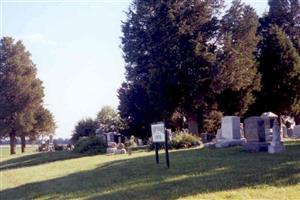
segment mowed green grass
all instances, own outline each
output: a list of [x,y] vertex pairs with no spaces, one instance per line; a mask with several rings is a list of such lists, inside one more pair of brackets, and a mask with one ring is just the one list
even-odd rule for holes
[[242,152],[239,147],[226,149],[197,149],[174,151],[170,152],[171,168],[167,169],[165,165],[163,150],[161,154],[161,164],[155,165],[154,152],[140,152],[130,155],[116,155],[110,156],[104,155],[86,156],[65,152],[44,153],[40,154],[35,153],[22,156],[12,156],[1,161],[1,188],[0,199],[93,199],[130,200],[135,199],[164,200],[187,199],[256,199],[284,200],[288,199],[295,200],[300,199],[300,142],[288,142],[285,153],[277,155],[272,155],[265,153],[252,153]]
[[[13,158],[10,155],[10,150],[9,145],[4,145],[6,146],[0,146],[0,158],[3,159],[10,158],[8,157]],[[27,145],[26,150],[26,154],[31,153],[37,152],[38,146],[39,145]],[[16,149],[16,155],[14,155],[14,157],[19,156],[23,156],[21,152],[21,148],[18,146]]]

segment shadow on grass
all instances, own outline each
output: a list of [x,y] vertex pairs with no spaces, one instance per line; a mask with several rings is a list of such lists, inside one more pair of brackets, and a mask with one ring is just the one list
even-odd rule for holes
[[32,166],[51,162],[76,158],[84,156],[83,154],[79,154],[73,153],[70,151],[59,151],[55,152],[50,152],[36,153],[22,156],[14,158],[0,162],[0,171],[17,168]]
[[207,149],[200,150],[196,149],[185,151],[170,152],[171,164],[171,169],[166,169],[163,161],[160,165],[154,164],[154,156],[148,156],[110,162],[95,169],[76,173],[66,176],[45,181],[26,184],[15,188],[5,190],[0,193],[1,199],[33,199],[37,198],[50,199],[85,198],[86,199],[125,199],[173,200],[183,197],[193,195],[255,186],[263,184],[274,186],[285,186],[298,184],[300,180],[299,176],[300,170],[300,143],[287,146],[287,150],[284,154],[270,155],[266,153],[251,153],[241,152],[239,148],[221,149],[217,149],[213,150]]

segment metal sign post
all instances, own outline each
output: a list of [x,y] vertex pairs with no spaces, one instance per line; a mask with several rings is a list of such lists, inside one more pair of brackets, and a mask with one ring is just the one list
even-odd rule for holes
[[168,149],[168,132],[169,131],[165,130],[165,148],[166,162],[168,168],[170,168],[169,154]]
[[159,156],[158,152],[159,150],[158,143],[155,143],[155,151],[156,159],[156,163],[159,164]]

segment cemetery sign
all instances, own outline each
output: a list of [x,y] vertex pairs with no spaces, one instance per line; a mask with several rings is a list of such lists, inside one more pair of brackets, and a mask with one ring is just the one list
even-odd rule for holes
[[151,125],[152,139],[155,146],[155,153],[156,163],[159,164],[159,153],[158,155],[159,147],[159,143],[164,143],[165,150],[166,162],[168,169],[170,166],[169,156],[168,149],[168,133],[165,129],[165,126],[163,122],[161,122],[152,124]]
[[165,128],[164,123],[160,122],[161,123],[152,124],[151,126],[151,130],[152,134],[153,142],[165,142]]

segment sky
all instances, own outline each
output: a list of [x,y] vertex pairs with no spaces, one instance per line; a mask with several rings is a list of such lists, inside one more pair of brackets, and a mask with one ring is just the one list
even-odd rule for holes
[[[22,41],[32,55],[32,60],[36,64],[38,71],[38,76],[43,82],[45,93],[44,104],[54,115],[57,126],[55,137],[60,137],[67,138],[71,136],[74,127],[79,120],[90,117],[94,119],[102,106],[108,105],[117,108],[119,102],[117,96],[117,90],[125,79],[124,63],[120,46],[121,42],[120,37],[122,36],[121,27],[122,21],[126,20],[125,10],[127,11],[131,1],[127,0],[34,0],[0,0],[0,27],[1,37],[5,36],[9,36]],[[256,9],[259,15],[267,10],[267,0],[242,0]]]

